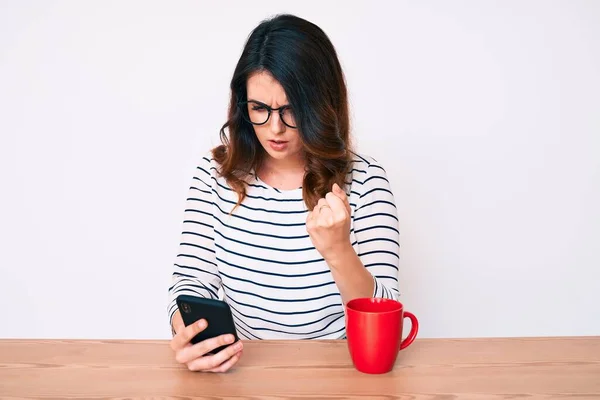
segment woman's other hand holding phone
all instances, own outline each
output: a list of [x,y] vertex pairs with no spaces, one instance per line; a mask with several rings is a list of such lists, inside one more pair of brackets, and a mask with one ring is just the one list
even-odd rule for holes
[[[175,357],[176,361],[187,366],[190,371],[217,372],[226,372],[238,362],[243,352],[243,345],[241,341],[232,344],[235,338],[230,334],[222,335],[193,344],[190,342],[196,335],[206,329],[207,325],[206,320],[200,320],[186,327],[179,312],[177,310],[173,317],[172,322],[175,334],[170,343],[171,348],[175,353]],[[215,354],[207,354],[216,348],[230,344],[227,348]]]

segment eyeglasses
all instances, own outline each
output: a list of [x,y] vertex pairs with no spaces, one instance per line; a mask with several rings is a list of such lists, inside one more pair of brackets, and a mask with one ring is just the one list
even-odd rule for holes
[[[246,120],[254,125],[263,125],[267,123],[271,115],[272,111],[278,111],[282,122],[289,128],[296,128],[294,113],[289,105],[284,106],[277,108],[273,108],[263,103],[253,100],[249,101],[239,102],[238,105],[242,110],[242,114]],[[247,108],[247,113],[243,112],[243,108]]]

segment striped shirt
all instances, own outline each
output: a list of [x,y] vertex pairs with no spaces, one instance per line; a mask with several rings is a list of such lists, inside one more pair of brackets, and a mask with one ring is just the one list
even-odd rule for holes
[[[341,296],[327,264],[313,245],[306,230],[307,209],[302,197],[302,189],[280,190],[270,186],[253,174],[247,187],[247,196],[240,206],[230,214],[237,201],[237,195],[217,172],[217,163],[208,155],[201,160],[196,170],[186,203],[182,236],[169,290],[168,314],[170,319],[177,309],[176,296],[183,294],[217,299],[221,288],[225,300],[231,308],[238,334],[243,339],[337,339],[345,337],[345,314]],[[346,189],[351,207],[351,222],[350,241],[366,269],[373,275],[375,284],[374,297],[398,298],[399,237],[397,213],[393,195],[384,169],[373,158],[356,155],[346,183]]]

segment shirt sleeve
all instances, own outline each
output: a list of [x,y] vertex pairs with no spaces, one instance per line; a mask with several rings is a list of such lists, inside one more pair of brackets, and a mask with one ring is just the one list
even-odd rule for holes
[[363,182],[354,217],[354,227],[358,250],[358,255],[366,269],[373,275],[375,286],[373,297],[382,297],[397,300],[399,296],[399,284],[398,280],[399,264],[399,228],[397,210],[393,194],[385,170],[374,160],[367,166],[367,172]]
[[214,169],[209,158],[205,157],[196,169],[185,205],[184,218],[180,244],[174,264],[171,282],[168,292],[169,299],[167,309],[170,323],[177,308],[176,300],[177,296],[183,294],[207,298],[218,299],[218,291],[221,286],[221,279],[217,268],[214,241],[213,200]]

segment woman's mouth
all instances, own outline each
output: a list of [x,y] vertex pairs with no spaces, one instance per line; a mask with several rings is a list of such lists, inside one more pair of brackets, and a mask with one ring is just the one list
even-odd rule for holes
[[277,151],[282,151],[286,149],[288,145],[288,141],[278,140],[269,140],[270,147],[274,150]]

